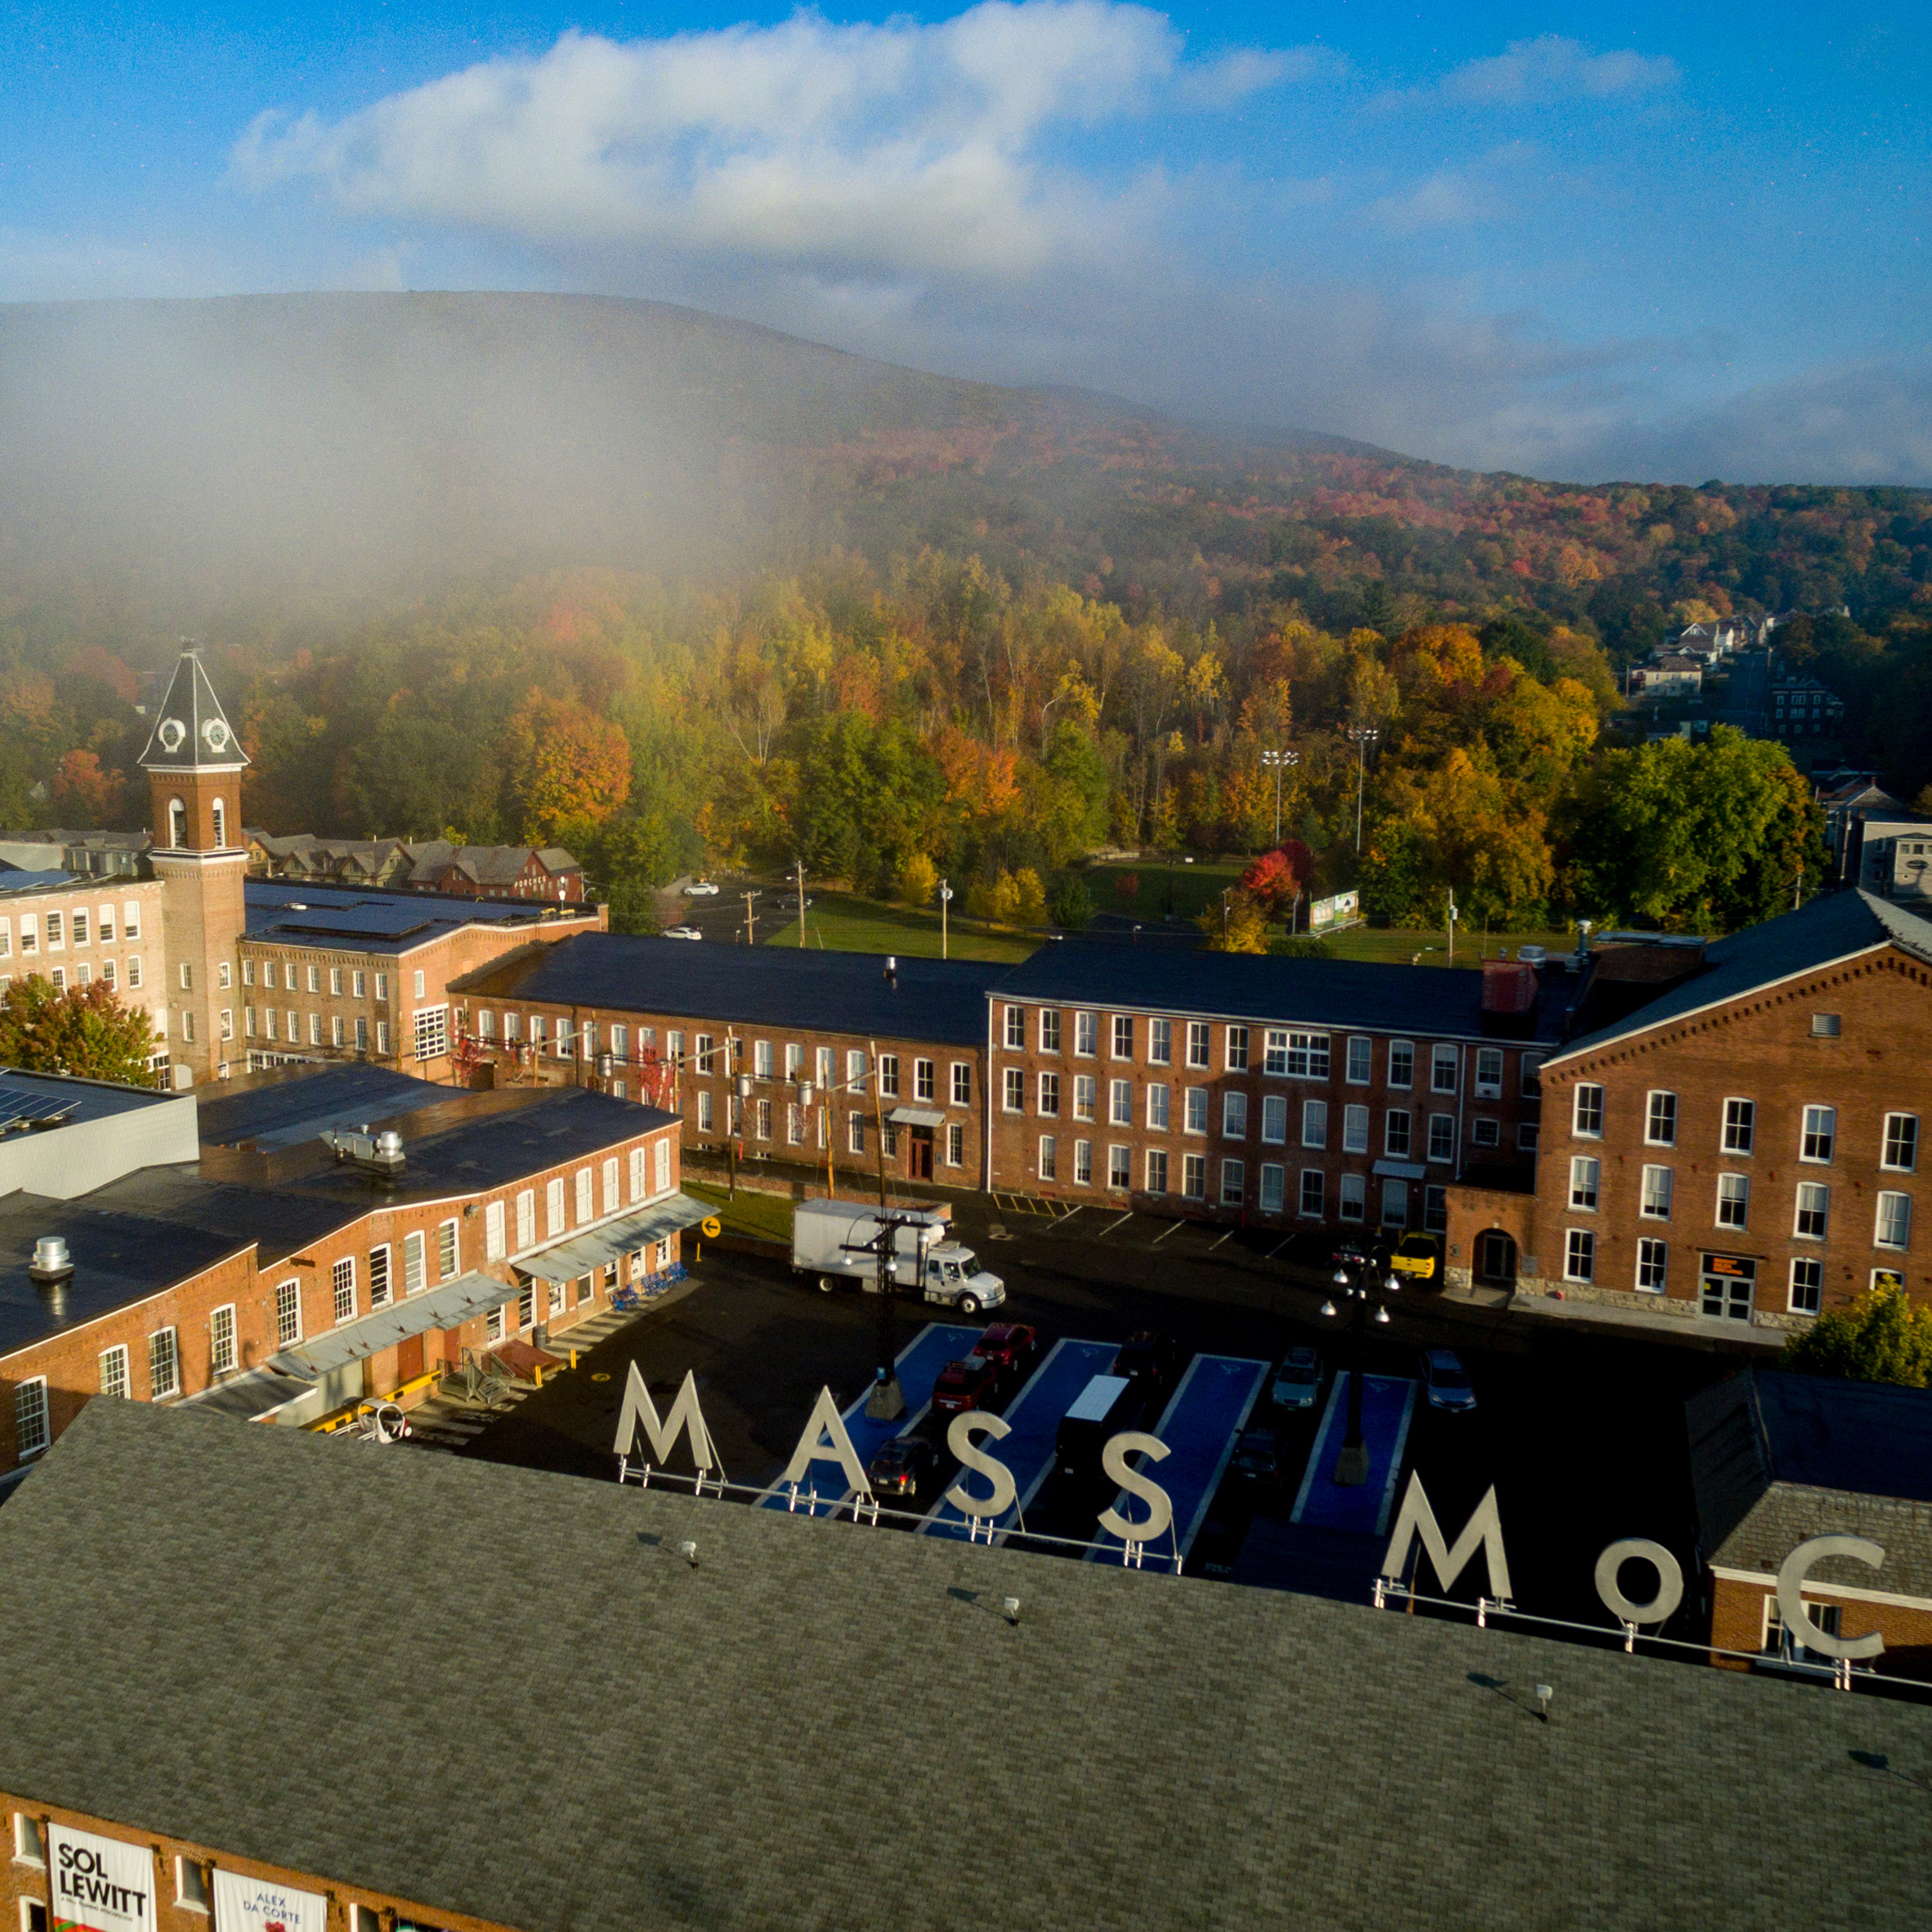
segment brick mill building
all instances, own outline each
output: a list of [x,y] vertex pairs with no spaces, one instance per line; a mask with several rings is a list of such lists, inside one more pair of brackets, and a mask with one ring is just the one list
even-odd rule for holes
[[754,1932],[812,1925],[870,1932],[964,1925],[1317,1928],[1459,1924],[1507,1932],[1577,1923],[1864,1930],[1921,1918],[1928,1843],[1922,1708],[1354,1605],[925,1536],[444,1456],[347,1452],[313,1437],[129,1403],[95,1404],[0,1513],[0,1614],[31,1661],[0,1677],[0,1916],[39,1932],[77,1888],[119,1887],[127,1932],[208,1932],[278,1924],[290,1932]]
[[496,1066],[498,1079],[570,1079],[680,1111],[689,1145],[717,1150],[736,1140],[742,1157],[843,1172],[856,1185],[876,1177],[882,1159],[889,1178],[968,1187],[991,1186],[984,1135],[987,970],[982,964],[801,949],[718,947],[669,939],[589,932],[483,968],[453,985],[455,1020],[473,1053]]
[[[388,1069],[347,1066],[242,1077],[207,1098],[0,1071],[0,1479],[38,1459],[88,1402],[101,1397],[205,1406],[244,1420],[310,1424],[373,1397],[412,1400],[441,1372],[512,1337],[548,1336],[608,1306],[611,1290],[671,1267],[682,1231],[703,1212],[680,1192],[679,1135],[673,1116],[574,1088],[480,1093],[438,1089]],[[379,1164],[339,1150],[325,1136],[364,1129],[399,1137]]]
[[1473,1178],[1450,1190],[1450,1279],[1511,1285],[1524,1296],[1610,1305],[1656,1322],[1706,1323],[1716,1333],[1769,1330],[1768,1342],[1881,1283],[1902,1282],[1918,1301],[1932,1299],[1921,1172],[1923,1131],[1932,1112],[1932,922],[1857,890],[1836,894],[1706,947],[1687,948],[1666,981],[1579,1017],[1579,1029],[1543,1062],[1543,1129],[1532,1171]]

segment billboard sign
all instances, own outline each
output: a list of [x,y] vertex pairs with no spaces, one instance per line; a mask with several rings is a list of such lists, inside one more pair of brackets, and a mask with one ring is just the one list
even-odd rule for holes
[[1361,917],[1358,891],[1350,891],[1310,902],[1308,929],[1313,934],[1359,924]]
[[57,1824],[48,1825],[51,1916],[54,1932],[154,1932],[154,1860],[150,1847],[101,1837]]
[[326,1932],[328,1916],[327,1900],[321,1896],[293,1890],[271,1881],[250,1877],[217,1867],[214,1874],[215,1932]]

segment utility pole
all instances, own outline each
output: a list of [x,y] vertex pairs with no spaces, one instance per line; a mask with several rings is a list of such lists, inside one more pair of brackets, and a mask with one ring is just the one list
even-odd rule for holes
[[801,857],[796,864],[796,883],[799,931],[798,945],[802,950],[807,946],[806,905],[803,861]]
[[942,877],[939,881],[938,892],[941,915],[941,953],[942,961],[948,958],[948,907],[953,894],[947,879]]
[[1451,884],[1447,889],[1447,954],[1448,964],[1453,966],[1455,932],[1458,916]]
[[754,901],[760,894],[754,889],[743,894],[747,907],[746,943],[755,946],[755,917]]
[[1299,765],[1299,754],[1293,750],[1265,749],[1261,753],[1261,761],[1264,767],[1272,769],[1275,779],[1273,845],[1279,847],[1281,839],[1281,813],[1282,771]]
[[1366,748],[1380,739],[1378,728],[1362,726],[1348,727],[1345,736],[1358,747],[1358,779],[1357,849],[1358,856],[1362,849],[1363,826],[1363,806],[1366,767]]

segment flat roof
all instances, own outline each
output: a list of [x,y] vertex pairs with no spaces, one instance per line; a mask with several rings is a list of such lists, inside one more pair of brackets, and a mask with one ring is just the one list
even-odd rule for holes
[[584,932],[552,943],[537,954],[481,969],[455,984],[476,1004],[520,1001],[576,1004],[609,1011],[663,1014],[797,1033],[832,1032],[853,1036],[920,1040],[959,1046],[983,1045],[986,1034],[986,990],[1000,979],[1004,968],[984,963],[897,956],[896,986],[885,979],[886,955],[790,947],[727,946],[601,932]]
[[407,1114],[461,1094],[462,1089],[442,1087],[380,1066],[353,1062],[275,1070],[203,1089],[199,1107],[199,1136],[205,1144],[253,1147],[266,1153],[318,1138],[324,1129],[350,1129]]
[[104,1119],[175,1104],[181,1097],[172,1092],[68,1075],[42,1073],[0,1066],[0,1128],[11,1120],[34,1120],[60,1115],[60,1125]]
[[[482,924],[539,925],[557,917],[559,907],[534,900],[494,900],[376,888],[348,888],[290,879],[249,878],[244,883],[247,940],[261,943],[323,950],[400,955],[467,926]],[[568,917],[590,917],[587,907],[563,908]]]
[[[1932,1845],[1923,1782],[1932,1713],[1916,1706],[1268,1590],[928,1538],[447,1456],[347,1449],[315,1436],[146,1404],[95,1402],[0,1509],[0,1627],[60,1633],[0,1682],[0,1789],[154,1833],[506,1926],[599,1932],[833,1925],[856,1932],[937,1925],[1337,1928],[1417,1925],[1870,1928],[1914,1915]],[[495,1698],[488,1723],[413,1723],[406,1750],[371,1743],[463,1659],[541,1657],[562,1674],[557,1699]],[[295,1721],[296,1747],[264,1751],[264,1731]]]

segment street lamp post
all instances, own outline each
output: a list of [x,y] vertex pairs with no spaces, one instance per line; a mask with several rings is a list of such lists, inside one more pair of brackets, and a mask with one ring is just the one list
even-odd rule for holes
[[744,1129],[744,1110],[752,1097],[754,1087],[753,1076],[738,1073],[734,1078],[732,1089],[736,1102],[736,1121],[727,1120],[727,1147],[730,1174],[728,1196],[735,1200],[736,1165]]
[[[1332,1281],[1350,1307],[1351,1363],[1346,1434],[1333,1472],[1333,1480],[1339,1487],[1360,1487],[1368,1479],[1369,1457],[1362,1427],[1363,1334],[1369,1322],[1385,1326],[1391,1320],[1382,1295],[1398,1292],[1399,1284],[1393,1272],[1382,1270],[1371,1254],[1339,1259]],[[1339,1313],[1333,1299],[1325,1302],[1321,1312],[1326,1318],[1335,1319]]]
[[1260,756],[1263,767],[1273,771],[1275,780],[1273,844],[1279,847],[1281,836],[1280,830],[1282,775],[1284,768],[1292,768],[1299,764],[1300,754],[1294,749],[1263,749]]
[[1358,856],[1362,849],[1366,747],[1378,740],[1380,733],[1378,728],[1362,726],[1350,726],[1344,735],[1358,747],[1358,780],[1357,847]]
[[938,893],[941,914],[941,957],[944,961],[948,956],[948,908],[954,895],[947,879],[942,877],[939,881]]

